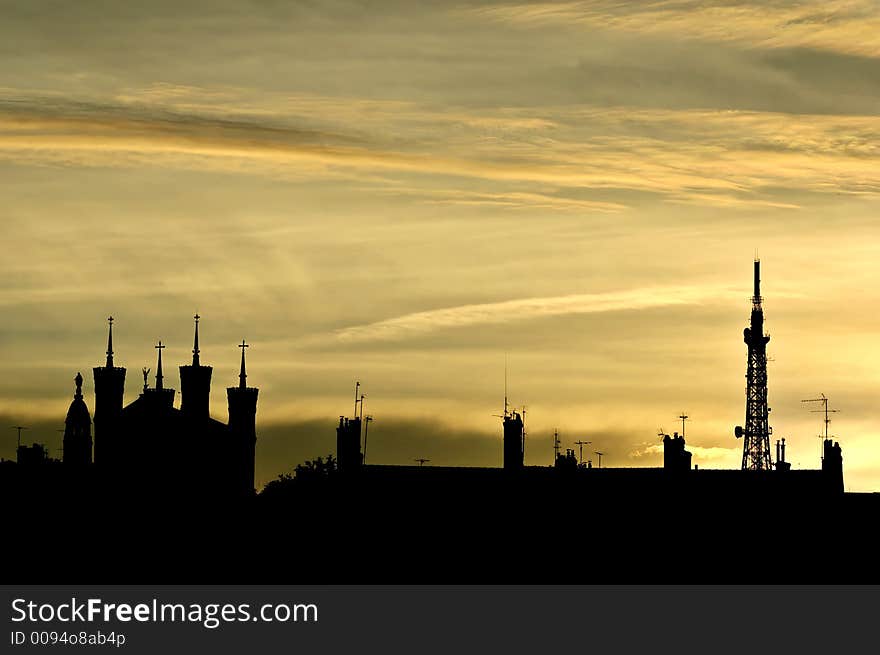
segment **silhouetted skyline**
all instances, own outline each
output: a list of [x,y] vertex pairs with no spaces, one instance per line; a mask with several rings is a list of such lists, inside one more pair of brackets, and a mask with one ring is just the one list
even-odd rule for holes
[[[209,398],[213,367],[202,364],[199,338],[200,314],[194,314],[192,364],[179,366],[181,388],[179,407],[174,406],[176,390],[164,384],[161,338],[156,345],[155,385],[149,386],[149,367],[143,367],[143,389],[135,401],[125,404],[125,367],[115,365],[113,339],[113,316],[108,317],[106,363],[93,368],[96,412],[92,437],[92,418],[83,397],[83,376],[77,372],[75,393],[65,420],[62,470],[44,444],[21,445],[21,431],[29,428],[17,425],[16,467],[3,462],[10,487],[20,484],[23,494],[31,483],[50,496],[56,484],[93,485],[101,492],[144,493],[153,499],[210,498],[236,500],[252,499],[255,492],[276,500],[329,475],[355,487],[415,482],[403,467],[366,465],[368,427],[374,416],[364,414],[366,397],[360,381],[355,381],[353,414],[339,416],[334,453],[295,466],[293,476],[286,472],[259,490],[255,476],[258,389],[247,385],[246,350],[251,346],[243,338],[238,347],[241,353],[238,385],[227,388],[228,425],[212,418]],[[682,434],[659,431],[663,453],[662,475],[649,467],[612,468],[613,479],[626,479],[626,493],[655,493],[679,487],[708,500],[713,494],[725,500],[747,492],[805,498],[841,495],[845,490],[841,446],[829,434],[831,408],[824,393],[820,399],[803,399],[802,403],[822,401],[824,430],[819,468],[794,468],[786,458],[785,438],[776,441],[776,459],[770,451],[767,358],[759,259],[755,259],[749,326],[742,331],[747,350],[745,426],[735,426],[734,436],[743,440],[740,474],[704,467],[701,473],[684,441],[688,413],[680,413]],[[564,448],[558,429],[553,430],[553,459],[549,467],[524,466],[527,441],[526,408],[511,407],[508,395],[508,369],[505,361],[503,410],[501,418],[503,479],[525,491],[548,482],[546,472],[602,490],[603,502],[617,503],[621,491],[609,486],[601,461],[608,451],[595,450],[595,473],[592,459],[584,459],[583,446],[595,443],[578,439],[578,457],[573,448]],[[464,467],[436,466],[421,475],[455,488],[466,479],[476,481],[476,488],[489,491],[497,474],[472,464]],[[431,458],[415,457],[420,471]]]
[[[192,315],[204,316],[198,342],[213,366],[210,406],[223,407],[240,370],[236,344],[246,335],[260,393],[257,487],[298,463],[331,452],[342,399],[356,379],[369,387],[370,461],[405,464],[424,457],[433,465],[500,465],[497,425],[506,358],[511,406],[527,408],[526,466],[552,462],[554,428],[560,431],[563,451],[587,440],[609,466],[660,464],[660,428],[671,434],[681,410],[689,414],[688,447],[699,466],[738,468],[743,453],[730,428],[743,423],[743,309],[751,294],[748,262],[757,247],[765,268],[772,439],[785,437],[793,468],[814,466],[821,453],[822,421],[799,401],[826,393],[838,409],[830,430],[845,445],[848,488],[877,490],[880,471],[877,326],[871,308],[879,305],[876,224],[878,191],[878,16],[872,2],[738,3],[468,3],[270,3],[218,1],[210,12],[159,0],[147,6],[5,2],[0,34],[8,55],[0,77],[0,184],[4,197],[0,345],[0,426],[26,425],[25,441],[44,441],[57,457],[74,375],[81,370],[88,399],[109,313],[116,317],[114,343],[132,395],[139,388],[141,367],[156,368],[156,341],[162,337],[166,382],[192,360]],[[15,458],[16,432],[4,427],[0,457]]]
[[[227,427],[210,417],[211,366],[200,363],[199,327],[201,315],[194,314],[192,363],[179,366],[181,393],[175,403],[175,389],[166,385],[161,353],[167,347],[160,339],[157,343],[153,387],[149,382],[150,367],[143,367],[143,390],[134,402],[127,402],[124,390],[126,369],[114,361],[113,316],[108,317],[106,363],[94,368],[96,421],[93,441],[90,412],[83,398],[83,377],[77,372],[76,389],[66,420],[61,451],[65,466],[83,466],[99,459],[104,468],[135,477],[134,463],[152,476],[160,459],[180,460],[173,474],[193,479],[199,487],[205,486],[203,470],[219,472],[220,485],[240,496],[262,489],[263,483],[255,477],[256,401],[258,390],[247,386],[245,354],[250,345],[244,339],[238,345],[241,355],[237,385],[228,388],[230,437],[226,435]],[[785,460],[785,439],[777,440],[775,460],[770,452],[768,419],[767,360],[760,283],[760,261],[755,259],[751,319],[743,334],[747,349],[746,426],[734,429],[736,439],[743,438],[742,469],[772,470],[778,461],[788,471],[792,463]],[[359,380],[355,386],[353,418],[339,417],[335,452],[341,473],[349,472],[363,465],[366,442],[364,426],[374,419],[370,416],[364,421],[365,396]],[[526,445],[525,407],[511,407],[508,397],[507,365],[505,361],[504,398],[502,420],[502,468],[515,471],[523,468]],[[593,467],[593,461],[583,457],[583,446],[594,441],[561,441],[558,429],[553,429],[553,466],[558,469]],[[47,441],[36,440],[31,448],[18,448],[16,459],[52,457]],[[826,397],[822,394],[825,431],[821,468],[826,469],[829,443],[840,452],[828,430],[831,420]],[[442,439],[437,439],[430,448],[443,461],[449,459]],[[661,431],[665,468],[669,469],[669,435]],[[274,465],[288,471],[293,463],[275,460]],[[608,452],[595,451],[597,469]],[[422,466],[432,459],[419,456],[412,459]],[[569,443],[580,446],[578,458],[573,449],[562,446]],[[158,443],[144,451],[141,444],[132,449],[131,444]],[[688,415],[682,412],[682,438]],[[16,426],[18,440],[24,427]],[[166,444],[176,444],[171,451],[166,451]],[[686,452],[689,469],[692,452]],[[600,438],[599,443],[619,444]],[[318,428],[317,441],[324,441]],[[813,465],[800,466],[796,468],[811,469]],[[539,461],[547,453],[538,452]],[[463,463],[473,467],[474,460]],[[675,432],[675,444],[681,438]],[[238,443],[244,438],[246,447]]]

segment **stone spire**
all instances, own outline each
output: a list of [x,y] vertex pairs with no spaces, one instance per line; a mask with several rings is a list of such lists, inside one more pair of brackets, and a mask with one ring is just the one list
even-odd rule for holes
[[155,347],[158,351],[158,358],[156,378],[156,384],[155,388],[159,390],[163,389],[163,378],[164,378],[162,370],[162,350],[166,347],[162,343],[160,339],[158,343]]
[[193,353],[192,366],[200,366],[199,355],[200,351],[199,346],[199,336],[198,332],[199,320],[201,318],[197,312],[194,316],[195,323],[194,342]]
[[200,419],[208,419],[210,415],[210,387],[213,367],[202,365],[200,361],[199,326],[201,317],[197,312],[193,317],[195,321],[192,364],[179,366],[181,386],[181,410],[188,416]]
[[95,400],[94,411],[94,461],[96,465],[113,467],[116,456],[116,426],[123,407],[126,368],[115,366],[112,336],[113,317],[108,316],[108,339],[105,365],[93,367]]
[[232,438],[238,445],[243,456],[236,465],[236,469],[241,492],[246,495],[254,495],[254,469],[256,434],[255,425],[258,388],[247,387],[247,380],[245,357],[245,349],[249,347],[244,339],[238,347],[242,349],[241,362],[238,387],[227,387],[227,393],[229,413],[229,429]]
[[114,320],[112,316],[108,316],[108,326],[109,324],[108,333],[108,343],[106,355],[107,355],[106,364],[106,368],[113,368],[114,366],[113,358],[112,335],[112,324]]
[[243,338],[241,345],[240,343],[238,347],[242,349],[241,355],[240,376],[239,374],[240,381],[239,388],[244,389],[247,387],[246,382],[247,374],[246,376],[245,357],[245,349],[250,346],[248,345]]

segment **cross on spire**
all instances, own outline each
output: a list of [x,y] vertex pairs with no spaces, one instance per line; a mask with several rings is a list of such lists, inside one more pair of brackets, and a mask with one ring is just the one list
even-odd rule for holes
[[237,346],[242,349],[241,359],[240,376],[240,388],[246,388],[246,380],[245,353],[245,349],[250,345],[243,339],[241,344]]
[[194,316],[195,324],[194,344],[193,353],[193,357],[192,366],[200,366],[199,355],[200,351],[199,346],[198,327],[200,316],[197,312]]
[[155,347],[158,351],[158,360],[156,378],[156,389],[163,389],[163,383],[162,360],[162,351],[166,346],[162,344],[160,339]]
[[114,319],[111,314],[107,319],[109,327],[108,328],[108,345],[106,355],[107,355],[106,366],[107,368],[111,368],[114,366],[113,359],[112,334],[112,326]]

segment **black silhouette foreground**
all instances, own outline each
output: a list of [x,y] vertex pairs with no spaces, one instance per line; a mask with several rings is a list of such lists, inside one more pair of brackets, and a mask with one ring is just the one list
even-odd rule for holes
[[339,417],[335,455],[305,463],[254,493],[257,388],[247,387],[243,340],[239,384],[227,390],[229,423],[211,419],[208,401],[212,369],[200,363],[197,314],[192,365],[180,366],[181,407],[174,408],[174,390],[165,387],[160,341],[154,387],[144,368],[144,388],[134,402],[123,405],[125,369],[114,366],[111,322],[106,364],[95,369],[94,441],[80,374],[66,420],[62,461],[51,459],[42,445],[19,446],[16,462],[0,462],[0,491],[5,502],[4,576],[9,582],[96,583],[655,583],[880,582],[873,530],[880,512],[880,494],[844,494],[842,451],[831,438],[824,441],[821,468],[795,471],[785,459],[784,440],[777,443],[776,463],[770,460],[766,411],[766,364],[753,362],[755,347],[750,341],[746,433],[745,454],[759,445],[761,466],[744,465],[742,470],[709,470],[693,468],[683,435],[663,436],[664,467],[620,469],[584,466],[570,450],[557,454],[554,467],[524,466],[524,415],[504,407],[500,468],[441,467],[422,459],[412,466],[365,465],[366,425],[362,397],[355,393],[355,417]]

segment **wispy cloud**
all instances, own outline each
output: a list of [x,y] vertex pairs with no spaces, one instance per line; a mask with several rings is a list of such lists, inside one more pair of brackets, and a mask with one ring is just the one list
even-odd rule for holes
[[683,0],[620,2],[609,0],[585,0],[572,2],[530,3],[514,3],[470,9],[466,13],[525,27],[556,26],[580,26],[642,34],[655,34],[718,42],[735,42],[746,47],[763,48],[804,47],[874,57],[880,56],[880,19],[876,3],[870,0],[841,0],[796,2],[779,0],[769,2],[712,0]]
[[353,326],[338,330],[334,335],[336,340],[348,343],[375,341],[391,341],[420,336],[437,330],[514,322],[556,316],[645,309],[677,305],[688,305],[742,300],[742,290],[693,286],[645,287],[626,291],[520,299],[491,303],[465,305],[413,313],[363,325]]
[[[367,102],[364,111],[371,119],[357,124],[349,105],[334,99],[288,99],[291,103],[320,108],[310,120],[282,112],[250,114],[232,102],[225,108],[203,106],[212,95],[187,90],[159,93],[159,98],[191,94],[201,109],[133,103],[105,104],[36,96],[0,99],[0,158],[20,162],[50,162],[63,165],[140,167],[161,166],[264,175],[291,179],[349,177],[391,193],[409,176],[405,193],[430,203],[569,212],[612,212],[627,209],[626,200],[584,196],[611,189],[656,194],[673,202],[728,208],[771,207],[793,209],[800,205],[792,196],[802,191],[863,195],[880,193],[879,118],[872,116],[838,116],[694,110],[649,110],[564,106],[524,109],[445,110],[406,103]],[[768,194],[766,189],[789,190],[789,197]],[[413,176],[431,184],[413,184]]]
[[427,203],[446,205],[492,206],[518,210],[528,210],[543,209],[567,212],[595,212],[616,213],[627,209],[626,205],[620,203],[584,200],[543,193],[515,191],[505,192],[476,192],[450,189],[444,190],[418,189],[411,188],[407,189],[390,189],[389,193],[397,195],[408,195],[420,198]]

